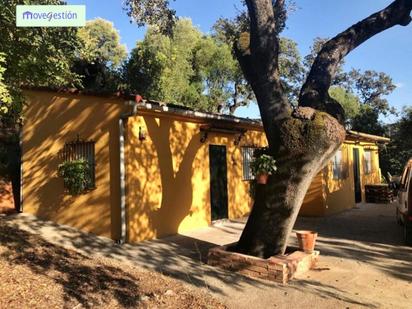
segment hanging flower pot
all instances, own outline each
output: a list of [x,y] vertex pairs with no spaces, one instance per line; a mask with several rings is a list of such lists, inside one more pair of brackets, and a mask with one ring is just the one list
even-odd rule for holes
[[83,193],[88,189],[90,189],[91,185],[90,170],[89,163],[83,159],[78,159],[80,160],[66,161],[58,166],[58,176],[63,178],[64,183],[64,187],[67,189],[69,194],[74,195],[79,195]]
[[256,182],[259,184],[267,184],[268,179],[269,175],[267,174],[262,174],[264,173],[256,175]]
[[268,180],[269,175],[271,175],[276,172],[277,168],[275,159],[271,156],[264,154],[254,159],[251,163],[251,169],[253,174],[255,175],[256,183],[261,184],[266,184]]
[[311,231],[297,231],[296,233],[299,245],[300,250],[306,253],[312,253],[314,250],[316,241],[318,234],[317,232]]

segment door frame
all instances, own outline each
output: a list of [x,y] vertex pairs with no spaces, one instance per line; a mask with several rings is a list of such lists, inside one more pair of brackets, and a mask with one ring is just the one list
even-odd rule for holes
[[[210,179],[209,183],[210,189],[210,217],[212,223],[217,221],[229,219],[229,209],[228,186],[228,175],[227,152],[227,146],[225,145],[213,144],[209,144],[209,171]],[[226,174],[224,176],[221,180],[225,186],[222,192],[217,192],[218,195],[223,192],[223,197],[219,197],[224,199],[221,205],[223,204],[223,209],[219,207],[216,203],[214,195],[216,193],[212,184],[212,181],[216,181],[212,177],[212,168],[213,170],[212,161],[212,153],[211,149],[214,147],[224,149],[225,165],[223,168]],[[214,216],[213,210],[215,206],[223,212],[216,218]]]
[[362,196],[362,187],[361,170],[360,149],[361,148],[355,147],[353,149],[353,182],[354,186],[355,202],[357,204],[362,202],[363,201]]

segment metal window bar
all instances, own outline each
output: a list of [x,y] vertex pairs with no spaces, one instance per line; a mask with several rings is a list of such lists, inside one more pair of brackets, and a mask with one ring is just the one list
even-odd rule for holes
[[332,167],[333,179],[338,180],[343,180],[348,178],[349,176],[349,171],[348,154],[348,150],[344,151],[343,149],[339,150],[338,151],[332,160]]
[[364,173],[367,174],[367,175],[372,173],[372,165],[373,167],[372,159],[372,152],[370,150],[366,150],[364,153]]
[[342,163],[338,164],[334,162],[333,165],[333,179],[336,180],[343,180],[348,178],[349,176],[349,171],[348,164],[346,163]]
[[254,152],[256,148],[254,147],[244,147],[242,148],[243,170],[243,180],[248,181],[250,181],[254,179],[250,166],[250,164],[253,159]]
[[66,143],[63,150],[62,159],[69,162],[72,161],[83,159],[87,161],[89,165],[90,169],[90,180],[89,189],[95,188],[95,141],[73,141],[75,142]]

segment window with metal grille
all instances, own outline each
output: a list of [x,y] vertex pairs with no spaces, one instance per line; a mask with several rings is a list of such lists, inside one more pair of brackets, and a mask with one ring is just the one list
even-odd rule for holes
[[372,172],[372,151],[368,150],[367,149],[364,153],[364,173],[367,174],[371,174]]
[[342,180],[348,178],[349,174],[348,162],[347,157],[345,159],[345,156],[346,152],[341,149],[337,151],[337,152],[332,160],[333,179],[338,180]]
[[256,149],[256,147],[242,147],[243,168],[243,180],[248,181],[254,180],[254,177],[251,170],[250,165],[254,157],[254,152]]
[[90,174],[90,180],[88,189],[95,189],[95,141],[83,141],[78,139],[72,142],[66,143],[61,153],[62,160],[65,162],[68,162],[80,160],[84,160],[88,163]]

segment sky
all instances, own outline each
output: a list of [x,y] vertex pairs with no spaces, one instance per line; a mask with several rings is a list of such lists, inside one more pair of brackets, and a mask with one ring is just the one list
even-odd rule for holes
[[[288,19],[287,28],[282,35],[295,40],[302,55],[308,54],[314,38],[319,37],[332,37],[364,18],[390,4],[392,0],[333,0],[296,0],[297,9]],[[412,104],[412,24],[407,27],[396,26],[372,38],[356,49],[346,57],[345,69],[355,68],[365,70],[369,69],[384,72],[390,75],[398,87],[388,98],[389,102],[398,109]],[[87,19],[89,20],[99,17],[112,21],[120,33],[122,43],[127,46],[128,52],[135,47],[137,41],[143,39],[145,32],[145,28],[139,28],[134,24],[130,23],[130,19],[122,8],[123,0],[67,0],[68,4],[86,4]],[[209,32],[215,21],[220,17],[233,17],[236,13],[236,6],[240,6],[240,0],[177,0],[171,4],[179,16],[191,18],[195,24],[205,33]],[[236,114],[242,117],[256,118],[260,115],[257,106],[239,109]],[[384,122],[392,122],[396,118],[388,117]]]

